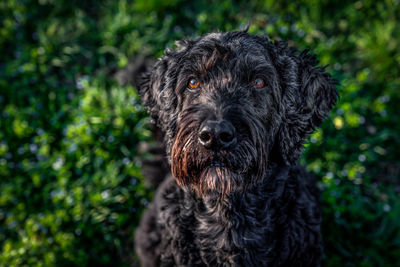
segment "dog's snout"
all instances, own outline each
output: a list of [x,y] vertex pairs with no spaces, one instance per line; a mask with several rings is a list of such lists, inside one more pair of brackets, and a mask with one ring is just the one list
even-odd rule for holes
[[200,143],[207,149],[215,147],[216,148],[220,147],[227,148],[232,145],[236,143],[235,129],[233,125],[229,122],[225,120],[217,121],[207,120],[203,125],[200,130],[198,138]]

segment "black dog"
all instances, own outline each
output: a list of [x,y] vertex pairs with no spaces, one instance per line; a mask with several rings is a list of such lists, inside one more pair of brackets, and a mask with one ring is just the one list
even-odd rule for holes
[[226,33],[212,33],[196,39],[179,42],[177,50],[167,50],[150,73],[145,75],[139,89],[142,100],[152,117],[165,135],[165,143],[172,172],[159,187],[153,201],[149,206],[136,233],[136,249],[143,266],[319,266],[323,248],[320,230],[321,217],[317,189],[311,175],[296,165],[306,137],[326,118],[337,98],[336,82],[318,64],[316,57],[306,51],[299,54],[283,42],[271,42],[262,37],[248,34],[246,30]]

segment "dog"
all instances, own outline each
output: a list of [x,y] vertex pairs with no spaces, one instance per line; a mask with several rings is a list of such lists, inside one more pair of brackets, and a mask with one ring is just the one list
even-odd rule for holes
[[314,177],[297,163],[307,136],[328,116],[338,97],[335,80],[318,63],[316,56],[307,51],[299,52],[282,41],[271,42],[267,37],[249,34],[247,30],[211,33],[194,39],[177,42],[175,49],[167,49],[150,72],[144,74],[139,85],[139,94],[151,117],[164,134],[166,153],[172,172],[166,176],[144,214],[135,235],[136,252],[143,266],[320,266],[323,246],[320,228],[321,214],[318,189]]

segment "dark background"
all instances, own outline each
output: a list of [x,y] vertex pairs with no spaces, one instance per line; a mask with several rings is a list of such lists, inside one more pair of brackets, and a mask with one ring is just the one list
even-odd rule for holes
[[318,175],[323,198],[323,231],[325,243],[324,266],[399,266],[400,244],[400,145],[399,127],[400,93],[400,1],[335,1],[331,0],[271,1],[252,1],[110,0],[89,1],[45,0],[36,1],[4,0],[0,2],[0,266],[128,266],[134,263],[133,234],[143,209],[151,198],[153,192],[144,186],[140,163],[151,155],[140,150],[142,142],[152,143],[149,119],[139,102],[135,87],[119,85],[115,78],[117,72],[139,57],[157,58],[178,39],[197,36],[215,30],[225,31],[236,30],[250,23],[250,33],[269,35],[274,40],[283,39],[301,49],[310,48],[339,82],[340,100],[322,127],[311,136],[301,162]]

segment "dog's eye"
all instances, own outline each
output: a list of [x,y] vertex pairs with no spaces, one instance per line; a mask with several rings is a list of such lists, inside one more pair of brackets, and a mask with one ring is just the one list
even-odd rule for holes
[[259,88],[260,88],[264,87],[265,83],[263,79],[261,78],[257,78],[255,79],[254,79],[252,83],[253,83],[254,87]]
[[193,78],[189,80],[188,87],[190,89],[197,89],[199,85],[199,81],[195,78]]

